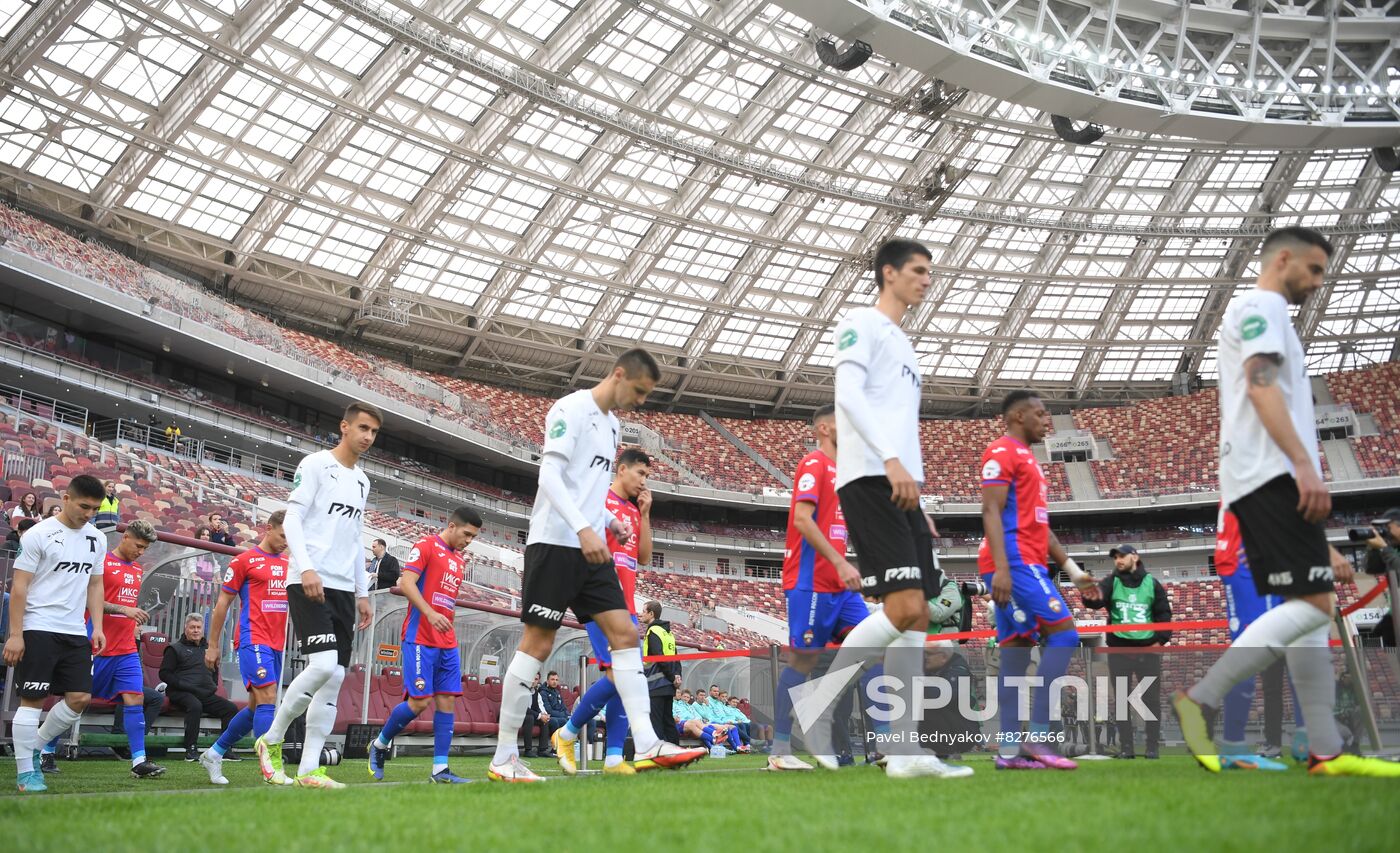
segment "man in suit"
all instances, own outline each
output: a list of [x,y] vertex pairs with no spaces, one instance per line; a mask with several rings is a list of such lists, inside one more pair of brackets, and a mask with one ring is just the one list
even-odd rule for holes
[[370,572],[377,577],[373,589],[393,589],[397,584],[402,569],[397,558],[387,552],[387,543],[382,539],[375,539],[372,545],[373,556],[371,563]]

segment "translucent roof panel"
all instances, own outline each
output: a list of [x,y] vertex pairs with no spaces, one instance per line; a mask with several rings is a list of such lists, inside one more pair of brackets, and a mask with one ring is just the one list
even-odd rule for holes
[[[1297,317],[1315,371],[1348,368],[1397,357],[1394,331],[1400,324],[1400,183],[1366,150],[1270,150],[1112,129],[1090,146],[1061,141],[1045,113],[942,82],[879,55],[844,73],[820,63],[811,23],[763,0],[638,2],[627,0],[304,0],[91,0],[48,20],[35,0],[0,0],[0,46],[7,86],[0,89],[0,175],[95,210],[92,226],[114,240],[140,240],[138,224],[170,231],[179,258],[235,256],[271,273],[242,297],[265,300],[278,279],[343,297],[352,282],[367,301],[389,292],[426,319],[378,338],[440,346],[442,324],[481,327],[532,350],[521,357],[553,376],[572,373],[581,357],[638,341],[686,364],[700,405],[721,382],[759,406],[795,390],[804,405],[826,393],[833,353],[829,332],[843,313],[874,301],[871,261],[880,242],[895,236],[922,241],[933,259],[928,297],[906,319],[932,403],[963,413],[1012,387],[1043,381],[1061,401],[1129,398],[1168,391],[1179,371],[1213,380],[1219,316],[1231,295],[1254,283],[1258,240],[1269,226],[1304,224],[1324,229],[1338,249],[1326,286]],[[324,319],[344,317],[344,301],[327,301]],[[1244,74],[1226,60],[1218,73]]]

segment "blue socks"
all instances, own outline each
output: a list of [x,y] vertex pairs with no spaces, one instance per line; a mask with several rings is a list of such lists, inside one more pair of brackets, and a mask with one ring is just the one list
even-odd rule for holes
[[999,754],[1004,757],[1012,758],[1019,754],[1020,749],[1019,736],[1022,730],[1022,722],[1019,717],[1018,700],[1019,690],[1014,686],[1008,684],[1009,679],[1024,677],[1030,660],[1030,647],[1001,647],[997,684],[997,698],[999,714],[1000,730],[1004,737],[999,747]]
[[433,719],[434,741],[434,761],[432,773],[436,774],[447,768],[450,745],[453,733],[454,713],[449,711],[435,711]]
[[714,747],[714,742],[715,728],[713,724],[708,724],[703,727],[701,738],[702,742],[708,747]]
[[145,727],[144,708],[140,705],[123,705],[122,717],[124,730],[126,734],[131,755],[132,766],[136,766],[146,761],[145,739]]
[[1245,731],[1250,711],[1255,695],[1255,678],[1251,677],[1236,684],[1225,696],[1222,705],[1222,743],[1243,744],[1245,740]]
[[629,729],[629,722],[620,696],[615,695],[605,706],[606,720],[606,753],[608,757],[616,756],[620,759],[624,754],[624,748]]
[[1071,662],[1074,651],[1079,645],[1079,637],[1075,630],[1066,630],[1047,637],[1041,652],[1041,658],[1037,673],[1041,679],[1041,687],[1035,690],[1033,695],[1030,731],[1041,733],[1049,731],[1049,704],[1052,693],[1058,696],[1058,691],[1052,691],[1051,686],[1055,680],[1065,675]]
[[807,681],[809,677],[790,667],[784,667],[779,674],[777,690],[774,703],[774,739],[778,741],[790,741],[793,723],[791,699],[789,690]]
[[730,727],[728,734],[728,740],[730,749],[737,751],[741,745],[739,734],[737,727]]
[[375,743],[380,749],[387,749],[391,741],[418,716],[412,709],[406,700],[395,707],[391,712],[381,732],[377,737]]
[[602,676],[578,699],[568,721],[564,727],[564,738],[569,739],[577,739],[579,732],[589,723],[607,706],[610,701],[619,695],[612,680]]
[[252,731],[255,737],[260,737],[267,732],[271,725],[275,716],[276,708],[274,704],[265,704],[256,706],[254,713]]
[[222,757],[240,740],[253,730],[255,715],[251,708],[245,707],[234,716],[216,741],[211,750],[216,756]]

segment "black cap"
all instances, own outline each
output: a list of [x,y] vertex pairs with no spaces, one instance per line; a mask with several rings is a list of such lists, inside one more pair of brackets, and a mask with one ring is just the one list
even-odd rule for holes
[[1145,568],[1145,561],[1134,546],[1128,544],[1124,544],[1112,549],[1109,552],[1111,557],[1116,557],[1120,555],[1135,555],[1139,557],[1138,566]]
[[1400,523],[1400,507],[1394,507],[1389,509],[1377,517],[1374,521],[1381,522],[1395,522]]

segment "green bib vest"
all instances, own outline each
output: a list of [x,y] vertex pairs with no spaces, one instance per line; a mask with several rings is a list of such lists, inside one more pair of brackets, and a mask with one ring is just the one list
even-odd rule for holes
[[[1152,605],[1154,600],[1154,580],[1149,574],[1137,588],[1130,588],[1124,585],[1119,577],[1115,574],[1111,598],[1111,615],[1110,624],[1146,624],[1151,622]],[[1119,637],[1132,640],[1145,640],[1153,638],[1155,632],[1150,630],[1118,632]]]

